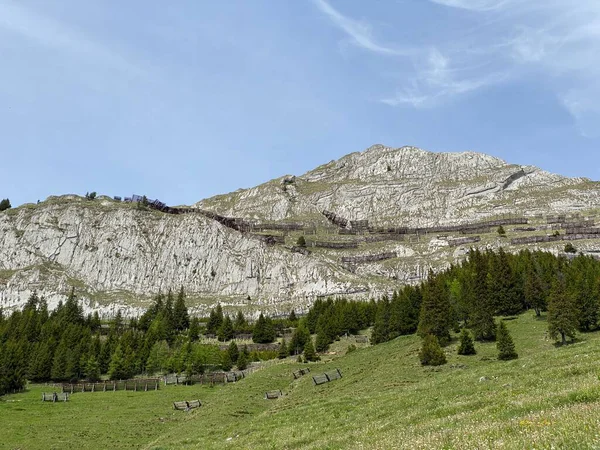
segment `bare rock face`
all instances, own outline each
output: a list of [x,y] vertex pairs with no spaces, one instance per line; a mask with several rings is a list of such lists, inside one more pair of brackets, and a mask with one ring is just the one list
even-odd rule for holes
[[296,179],[293,187],[282,189],[281,184],[270,182],[251,189],[238,191],[199,202],[197,206],[224,214],[273,221],[316,218],[322,210],[331,211],[350,220],[369,219],[372,224],[402,224],[406,226],[422,226],[482,219],[503,214],[545,213],[574,211],[594,207],[600,187],[584,178],[571,179],[549,173],[533,167],[511,165],[497,158],[472,152],[454,153],[432,153],[411,146],[395,149],[377,145],[361,153],[354,153],[324,165]]
[[[435,236],[390,240],[368,237],[364,234],[342,236],[339,225],[331,222],[333,215],[348,224],[368,220],[368,225],[383,227],[427,227],[478,221],[507,216],[534,216],[594,211],[600,197],[600,185],[583,178],[570,179],[527,166],[510,165],[495,157],[474,153],[432,153],[414,147],[392,148],[376,145],[360,153],[353,153],[300,176],[286,176],[252,188],[210,198],[197,203],[193,212],[179,215],[168,214],[102,198],[90,202],[76,196],[53,197],[39,205],[27,205],[0,213],[0,307],[20,307],[34,289],[47,298],[52,307],[74,287],[88,308],[110,314],[119,308],[129,315],[138,314],[154,293],[184,287],[190,303],[201,313],[220,301],[226,306],[241,307],[254,313],[262,309],[274,312],[305,308],[318,297],[339,294],[367,297],[390,291],[400,283],[420,281],[430,268],[440,269],[464,256],[465,248],[448,245],[453,236]],[[220,217],[242,219],[242,223],[255,225],[263,233],[233,228]],[[480,246],[508,246],[507,241],[492,234],[477,241]],[[307,248],[295,246],[299,235],[306,235]],[[281,230],[289,223],[301,224],[304,230]],[[264,232],[265,224],[276,230],[271,237]],[[557,251],[559,244],[547,248]],[[593,250],[593,242],[584,244]]]

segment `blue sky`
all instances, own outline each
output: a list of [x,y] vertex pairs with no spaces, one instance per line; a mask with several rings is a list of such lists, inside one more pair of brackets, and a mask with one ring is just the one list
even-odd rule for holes
[[517,164],[531,164],[566,175],[600,179],[600,1],[592,0],[250,0],[157,2],[145,0],[86,2],[71,0],[3,0],[0,4],[0,198],[9,197],[14,205],[45,199],[48,195],[94,191],[110,195],[146,194],[172,204],[190,204],[206,197],[254,185],[285,174],[300,174],[326,162],[377,143],[398,147],[409,144],[433,151],[481,151]]

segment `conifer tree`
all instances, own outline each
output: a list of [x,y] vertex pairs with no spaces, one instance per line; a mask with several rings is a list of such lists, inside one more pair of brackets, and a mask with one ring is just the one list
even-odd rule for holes
[[92,382],[96,382],[96,381],[100,380],[100,367],[98,361],[92,354],[87,361],[85,370],[85,374],[88,380]]
[[56,381],[65,380],[65,373],[67,362],[67,353],[68,349],[63,338],[55,351],[53,361],[51,372],[51,378]]
[[207,333],[215,335],[220,327],[223,321],[223,312],[220,303],[218,303],[216,309],[211,309],[210,315],[207,324],[206,329]]
[[185,294],[182,286],[176,300],[173,310],[173,315],[174,329],[180,332],[189,328],[190,322],[188,311],[185,302]]
[[200,333],[200,322],[198,318],[197,317],[193,317],[190,322],[190,325],[188,331],[188,339],[193,342],[197,341],[199,339]]
[[372,344],[377,344],[385,342],[389,339],[389,326],[390,308],[390,304],[387,296],[383,296],[381,300],[377,303],[377,307],[374,324],[371,337]]
[[418,334],[422,337],[432,334],[438,338],[439,343],[445,344],[450,341],[450,330],[452,327],[453,314],[448,293],[445,288],[444,281],[440,276],[436,277],[430,270],[429,278],[423,287],[420,317],[418,328]]
[[310,334],[308,329],[305,324],[305,320],[301,320],[298,325],[292,336],[289,346],[290,354],[296,355],[301,354],[303,350],[306,343],[310,338]]
[[248,328],[248,323],[242,311],[238,310],[235,320],[234,325],[234,329],[235,333],[239,333],[238,334],[246,332]]
[[266,317],[261,313],[258,320],[254,326],[253,333],[253,342],[258,343],[270,343],[274,341],[275,337],[275,332],[272,321],[269,317]]
[[292,309],[288,317],[288,321],[291,326],[292,326],[296,325],[298,320],[295,312],[294,309]]
[[229,371],[232,369],[233,365],[232,360],[231,362],[231,357],[228,351],[226,351],[222,353],[222,358],[221,367],[223,371]]
[[477,353],[474,346],[473,340],[470,334],[466,328],[463,328],[460,335],[460,342],[458,350],[458,355],[473,355]]
[[442,349],[436,336],[431,334],[427,334],[429,335],[424,336],[421,349],[419,355],[420,360],[422,365],[427,365],[436,366],[445,364],[447,361],[443,349]]
[[109,379],[113,380],[124,379],[128,378],[127,376],[125,364],[125,356],[123,352],[122,348],[119,343],[111,357],[108,372]]
[[515,350],[514,343],[504,322],[505,321],[500,321],[497,327],[496,336],[496,343],[498,351],[498,359],[503,360],[507,360],[516,359],[518,355]]
[[280,359],[284,359],[289,355],[289,351],[287,343],[284,337],[280,343],[278,354],[278,358]]
[[227,341],[233,339],[234,335],[234,331],[233,324],[229,316],[230,315],[226,315],[222,322],[221,327],[218,329],[217,336],[220,341]]
[[302,247],[302,248],[306,247],[306,241],[304,236],[302,234],[297,240],[296,244],[298,247]]
[[315,346],[316,351],[321,353],[327,351],[332,341],[326,331],[325,326],[321,324],[323,316],[319,317],[319,324],[317,327],[317,332]]
[[247,353],[241,351],[237,361],[237,366],[238,370],[242,371],[246,369],[248,366],[248,357]]
[[514,273],[510,265],[508,256],[501,247],[497,254],[490,253],[489,257],[491,261],[489,272],[488,291],[496,313],[502,315],[508,315],[517,314],[523,310],[523,304],[518,297],[517,282]]
[[304,347],[304,357],[306,361],[317,361],[320,359],[319,358],[316,354],[312,339],[309,338],[306,343]]
[[233,341],[231,341],[228,347],[229,356],[232,363],[232,364],[236,364],[240,353],[237,344]]
[[538,318],[546,308],[546,303],[545,294],[542,283],[543,283],[541,278],[534,266],[533,262],[527,266],[524,284],[524,293],[527,304],[534,310]]
[[565,344],[567,337],[574,339],[578,324],[576,304],[566,291],[562,277],[560,277],[553,283],[548,300],[548,331],[551,337],[556,340],[560,336],[562,344]]
[[474,267],[472,299],[471,311],[469,317],[469,323],[473,332],[475,339],[480,341],[491,340],[495,339],[494,306],[488,295],[488,280],[486,264],[479,251],[471,252],[471,256]]

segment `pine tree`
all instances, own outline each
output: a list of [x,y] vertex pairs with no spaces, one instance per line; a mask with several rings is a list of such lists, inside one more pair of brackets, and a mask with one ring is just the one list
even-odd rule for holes
[[537,317],[540,317],[542,311],[546,310],[546,303],[545,294],[543,286],[543,282],[538,272],[535,268],[532,261],[527,267],[524,283],[524,293],[527,304],[534,309]]
[[100,367],[98,361],[92,354],[87,361],[85,369],[85,374],[87,378],[90,382],[94,382],[100,380]]
[[242,311],[238,310],[235,320],[234,325],[234,329],[235,333],[240,334],[246,332],[248,328],[248,323]]
[[221,305],[218,303],[216,309],[211,309],[208,322],[207,323],[206,330],[207,334],[211,334],[215,335],[221,326],[223,319],[223,313]]
[[289,355],[289,351],[287,343],[284,337],[281,342],[279,347],[278,356],[279,359],[284,359]]
[[[317,326],[317,332],[315,346],[316,351],[321,353],[327,351],[332,341],[325,330],[324,326]],[[318,320],[321,322],[322,317]]]
[[488,280],[486,263],[480,253],[477,251],[472,253],[471,256],[475,270],[473,277],[472,305],[470,305],[469,324],[476,340],[484,341],[489,340],[493,340],[495,336],[494,306],[488,294]]
[[200,335],[200,322],[198,318],[197,317],[193,317],[190,322],[190,325],[188,331],[188,339],[193,342],[198,340]]
[[67,353],[68,349],[63,338],[55,351],[53,361],[51,372],[51,378],[56,381],[65,380],[65,371],[67,363]]
[[9,199],[7,197],[6,199],[2,199],[0,202],[0,212],[4,211],[11,208],[11,204]]
[[560,335],[562,344],[566,344],[566,337],[573,339],[578,325],[576,305],[572,298],[566,292],[563,279],[559,277],[553,284],[548,299],[548,331],[551,337],[556,340]]
[[518,355],[515,350],[514,343],[504,322],[505,321],[500,321],[496,333],[496,337],[498,353],[498,359],[503,360],[507,360],[516,359]]
[[229,371],[232,369],[233,365],[232,360],[231,362],[231,357],[228,351],[226,351],[222,353],[222,358],[221,367],[223,371]]
[[465,327],[463,328],[460,335],[460,344],[458,350],[458,355],[473,355],[477,353],[474,346],[473,340],[470,334]]
[[228,351],[230,359],[232,363],[232,364],[236,364],[240,353],[237,344],[233,341],[231,341],[228,347]]
[[189,328],[190,322],[188,311],[185,302],[185,294],[182,286],[176,300],[173,311],[173,315],[174,329],[180,332]]
[[438,338],[434,335],[431,334],[424,336],[421,349],[419,355],[420,360],[422,365],[427,365],[436,366],[445,364],[447,362],[445,354],[439,343]]
[[252,340],[256,343],[270,343],[274,341],[275,337],[275,332],[272,321],[269,317],[266,317],[261,313],[258,320],[254,326]]
[[116,348],[114,352],[111,357],[108,372],[109,379],[113,380],[122,379],[126,379],[127,375],[125,365],[125,356],[122,349],[120,343]]
[[242,371],[246,369],[248,366],[248,355],[244,352],[240,352],[240,354],[237,361],[237,366],[238,370]]
[[306,247],[306,241],[304,236],[302,234],[297,240],[296,245],[299,247]]
[[516,278],[510,264],[508,256],[501,247],[496,255],[490,253],[491,263],[489,272],[488,291],[496,313],[502,315],[511,315],[520,313],[523,310],[524,306],[518,295],[517,284]]
[[292,309],[288,317],[288,321],[291,326],[292,326],[296,325],[298,320],[296,314],[294,310]]
[[386,342],[389,338],[389,327],[390,305],[387,296],[383,296],[381,300],[377,303],[377,307],[374,324],[371,336],[371,341],[374,345],[379,343]]
[[233,324],[228,314],[223,320],[220,328],[218,329],[217,336],[220,341],[228,341],[234,338],[234,331]]
[[318,361],[319,359],[317,355],[316,354],[312,339],[308,339],[304,347],[304,357],[306,361]]
[[310,334],[308,329],[305,324],[304,320],[301,320],[298,325],[292,336],[289,346],[290,354],[297,355],[301,353],[306,343],[310,338]]
[[450,340],[450,330],[453,324],[452,321],[454,315],[451,306],[449,296],[444,284],[444,280],[439,276],[436,277],[430,270],[427,282],[423,285],[420,318],[417,332],[422,337],[432,334],[436,336],[441,344],[447,344]]

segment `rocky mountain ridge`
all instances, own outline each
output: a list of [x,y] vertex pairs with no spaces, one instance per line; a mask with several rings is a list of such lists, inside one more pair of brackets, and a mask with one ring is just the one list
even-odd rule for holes
[[[519,217],[536,226],[528,232],[516,230],[511,235],[522,238],[545,229],[547,215],[568,214],[594,218],[600,195],[600,184],[583,178],[566,178],[529,166],[515,166],[490,156],[474,153],[433,153],[409,146],[398,149],[375,145],[362,153],[353,153],[300,176],[285,176],[258,186],[199,201],[188,214],[170,214],[104,197],[92,201],[76,196],[52,197],[38,205],[26,205],[0,213],[0,306],[12,308],[23,304],[33,289],[46,296],[52,307],[74,286],[88,307],[110,315],[118,308],[130,315],[137,315],[155,293],[184,286],[190,302],[200,314],[220,300],[227,308],[242,308],[252,314],[262,310],[282,313],[293,307],[303,310],[319,296],[346,295],[364,298],[390,291],[400,282],[417,282],[430,268],[439,269],[463,256],[467,245],[518,247],[497,235],[488,227],[475,227],[479,240],[468,242],[463,235],[470,231],[447,228],[443,235],[382,233],[383,229],[430,227]],[[594,251],[596,241],[589,239],[580,242],[580,249]],[[560,241],[534,245],[559,252]],[[307,248],[296,246],[299,236],[305,237]]]

